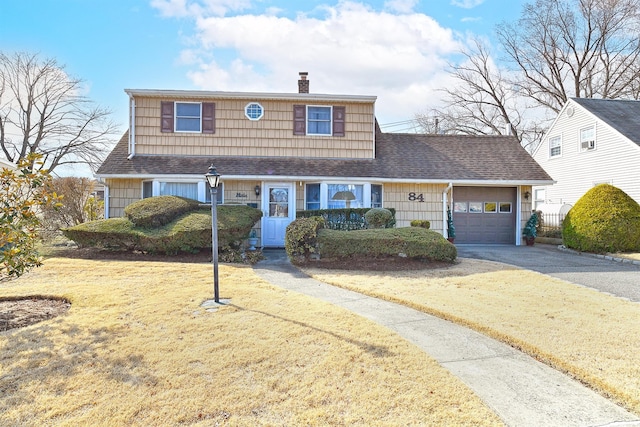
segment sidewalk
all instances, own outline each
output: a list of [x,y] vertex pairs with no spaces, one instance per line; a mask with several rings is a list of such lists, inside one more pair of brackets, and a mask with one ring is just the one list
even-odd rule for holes
[[321,299],[342,307],[389,328],[426,352],[465,383],[509,426],[574,426],[579,427],[594,426],[640,426],[640,418],[628,412],[589,389],[555,370],[506,345],[468,329],[398,304],[384,301],[323,283],[308,277],[290,264],[284,251],[269,250],[264,252],[267,259],[255,265],[254,270],[259,276],[277,286]]

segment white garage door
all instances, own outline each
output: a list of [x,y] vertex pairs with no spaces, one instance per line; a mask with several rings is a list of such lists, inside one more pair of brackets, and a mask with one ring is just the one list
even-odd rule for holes
[[453,219],[456,232],[455,243],[468,244],[515,244],[516,204],[516,196],[517,192],[515,187],[454,187],[453,192]]

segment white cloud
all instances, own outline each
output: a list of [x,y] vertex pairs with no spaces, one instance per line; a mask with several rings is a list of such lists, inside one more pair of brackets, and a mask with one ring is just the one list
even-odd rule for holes
[[[311,93],[328,93],[378,96],[376,108],[379,119],[385,122],[410,119],[427,105],[433,106],[441,96],[436,89],[442,87],[447,75],[445,71],[447,59],[461,47],[451,30],[442,27],[431,17],[418,13],[397,14],[375,10],[361,3],[344,1],[334,6],[326,6],[312,11],[313,16],[301,12],[294,18],[265,15],[213,16],[203,12],[196,20],[195,37],[199,42],[181,55],[181,63],[191,63],[198,58],[188,75],[196,87],[206,90],[273,92],[297,92],[298,71],[309,71],[310,89]],[[396,2],[408,5],[415,2],[411,1]]]
[[486,0],[451,0],[451,4],[455,6],[467,9],[470,9],[478,6],[482,4]]
[[480,17],[465,17],[461,19],[461,22],[478,22],[482,20],[482,18]]

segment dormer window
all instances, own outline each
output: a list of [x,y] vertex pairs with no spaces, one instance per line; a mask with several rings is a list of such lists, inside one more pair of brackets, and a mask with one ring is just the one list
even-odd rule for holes
[[584,128],[580,130],[580,150],[583,151],[594,150],[596,145],[595,142],[595,126],[589,126],[591,127]]
[[293,131],[294,135],[330,136],[339,137],[345,137],[345,122],[346,110],[344,106],[321,106],[299,105],[294,105],[293,114]]
[[206,102],[195,102],[161,101],[161,132],[166,133],[181,132],[211,134],[215,133],[215,104]]

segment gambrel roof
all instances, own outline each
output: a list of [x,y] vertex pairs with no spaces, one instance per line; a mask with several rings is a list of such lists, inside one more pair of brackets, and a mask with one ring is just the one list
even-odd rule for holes
[[343,159],[283,157],[179,156],[157,156],[137,155],[128,160],[128,134],[126,133],[98,170],[97,176],[103,178],[156,178],[164,176],[199,176],[205,174],[209,165],[213,163],[222,176],[232,179],[273,179],[301,180],[349,178],[399,182],[453,182],[459,184],[480,184],[543,185],[554,183],[552,179],[525,150],[514,136],[501,136],[432,135],[384,133],[377,131],[375,143],[376,159]]

